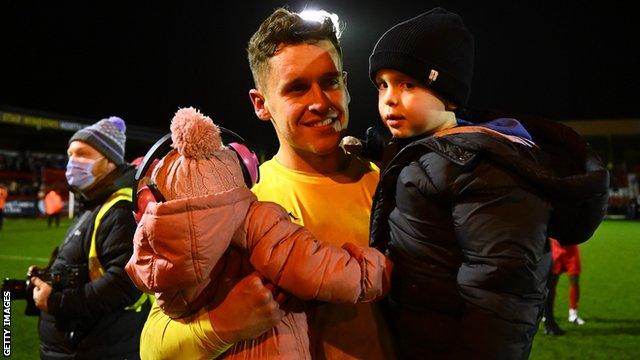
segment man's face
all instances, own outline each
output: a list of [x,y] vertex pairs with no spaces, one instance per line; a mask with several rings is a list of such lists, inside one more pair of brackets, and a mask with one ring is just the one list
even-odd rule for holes
[[92,172],[96,178],[100,178],[104,175],[112,170],[115,166],[115,165],[108,161],[107,158],[94,148],[88,144],[79,140],[75,140],[69,145],[67,152],[69,159],[81,163],[86,163],[95,162]]
[[342,131],[348,126],[348,108],[349,98],[339,56],[331,42],[325,40],[312,44],[286,45],[279,49],[278,53],[269,60],[269,70],[263,81],[261,91],[251,89],[250,96],[256,113],[261,120],[271,120],[277,133],[281,149],[288,151],[294,151],[299,154],[308,153],[319,155],[326,155],[337,151]]

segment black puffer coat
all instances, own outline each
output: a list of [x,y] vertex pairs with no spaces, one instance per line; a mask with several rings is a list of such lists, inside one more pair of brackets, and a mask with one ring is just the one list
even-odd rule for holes
[[403,148],[384,170],[374,200],[371,222],[371,244],[388,253],[395,266],[387,308],[400,358],[527,358],[542,311],[551,259],[547,237],[552,236],[565,243],[578,243],[588,240],[603,218],[607,198],[608,174],[600,161],[577,134],[565,126],[552,122],[538,121],[524,124],[540,149],[526,146],[481,133],[464,133],[420,139]]
[[[132,213],[132,203],[128,201],[118,201],[102,218],[96,237],[96,246],[99,260],[106,273],[94,281],[90,281],[87,272],[83,272],[81,286],[53,291],[48,300],[49,313],[41,313],[39,325],[41,359],[139,359],[139,345],[140,333],[149,310],[149,301],[144,305],[141,311],[124,310],[140,298],[141,293],[133,284],[124,270],[124,266],[132,255],[132,241],[136,226]],[[84,211],[75,223],[71,225],[51,269],[61,269],[68,265],[86,265],[88,257],[95,218],[101,206],[116,188],[106,190],[103,186],[101,193],[84,203]]]

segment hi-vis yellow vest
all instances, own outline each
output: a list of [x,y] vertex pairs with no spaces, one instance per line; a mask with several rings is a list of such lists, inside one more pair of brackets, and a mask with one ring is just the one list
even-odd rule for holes
[[[96,247],[96,237],[99,226],[104,215],[119,201],[125,201],[132,202],[132,188],[121,188],[112,194],[99,210],[94,221],[94,225],[88,258],[88,267],[90,280],[93,281],[102,276],[106,272],[99,260]],[[133,310],[137,312],[141,310],[143,303],[149,298],[149,294],[143,293],[141,297],[133,304],[125,308],[125,310]]]

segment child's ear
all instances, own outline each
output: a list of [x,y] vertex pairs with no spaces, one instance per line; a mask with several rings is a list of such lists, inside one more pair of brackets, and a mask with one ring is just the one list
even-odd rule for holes
[[271,116],[267,106],[265,97],[259,90],[255,89],[251,89],[249,92],[249,96],[253,106],[256,116],[260,119],[264,121],[269,121],[271,118]]

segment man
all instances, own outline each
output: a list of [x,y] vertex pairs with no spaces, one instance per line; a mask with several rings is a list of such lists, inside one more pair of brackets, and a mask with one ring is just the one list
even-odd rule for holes
[[125,122],[120,118],[110,117],[78,131],[70,138],[67,152],[69,157],[66,173],[67,180],[71,188],[79,194],[84,210],[75,223],[71,226],[58,250],[50,271],[61,274],[59,281],[50,284],[37,277],[30,278],[34,286],[33,297],[36,305],[41,311],[39,324],[40,354],[42,359],[138,359],[139,337],[149,306],[146,296],[136,289],[124,271],[124,266],[132,254],[132,238],[135,231],[135,223],[132,216],[131,187],[134,169],[124,161],[125,145]]
[[[373,193],[379,177],[377,169],[370,163],[345,153],[338,145],[349,120],[348,105],[350,98],[346,85],[346,75],[342,67],[342,56],[338,29],[327,15],[320,21],[305,20],[297,14],[284,9],[277,9],[265,20],[249,41],[248,56],[256,88],[249,93],[257,118],[272,123],[279,141],[279,147],[275,156],[260,166],[261,180],[253,189],[260,201],[274,201],[288,210],[293,221],[305,226],[321,240],[338,245],[348,242],[367,246],[369,217]],[[339,358],[376,359],[389,358],[391,354],[387,329],[376,306],[371,304],[345,305],[327,304],[308,310],[312,356],[316,358]]]
[[[349,98],[342,69],[341,49],[337,38],[337,29],[327,17],[321,22],[305,21],[297,14],[278,8],[265,20],[249,42],[249,60],[256,87],[248,92],[258,119],[272,122],[279,140],[279,148],[275,157],[260,166],[261,181],[252,189],[261,201],[274,201],[289,211],[292,220],[310,229],[317,238],[338,245],[349,242],[359,245],[368,245],[368,225],[371,201],[378,178],[378,171],[369,163],[344,153],[338,145],[348,122],[348,107]],[[150,358],[170,358],[172,354],[180,354],[180,348],[200,347],[208,349],[210,354],[216,355],[225,350],[223,345],[242,339],[250,339],[269,329],[265,325],[275,319],[273,301],[269,294],[265,294],[259,304],[261,309],[272,308],[259,314],[252,313],[252,319],[265,319],[262,323],[251,324],[242,314],[250,310],[235,305],[233,317],[218,306],[210,310],[208,319],[206,313],[181,321],[172,320],[158,311],[152,311],[156,325],[146,324],[142,346],[156,348]],[[388,331],[378,310],[371,304],[347,305],[332,305],[324,304],[308,311],[312,357],[316,359],[385,359],[392,358]],[[173,340],[166,341],[151,328],[168,328]],[[226,333],[220,329],[245,329],[241,338],[230,332]],[[265,286],[254,280],[254,290]],[[233,295],[233,289],[225,302]]]
[[55,220],[56,227],[59,227],[60,221],[60,216],[64,207],[64,203],[61,197],[55,189],[51,189],[44,198],[44,203],[45,211],[47,215],[47,221],[48,227],[51,227],[52,222]]
[[569,309],[568,322],[578,325],[584,325],[585,321],[578,316],[578,307],[580,291],[579,280],[581,269],[580,251],[577,245],[562,245],[556,239],[550,238],[550,240],[553,261],[549,281],[549,293],[545,304],[543,322],[544,320],[544,333],[548,335],[563,335],[565,332],[559,326],[554,317],[554,304],[556,296],[556,290],[560,275],[564,272],[567,272],[569,283]]

